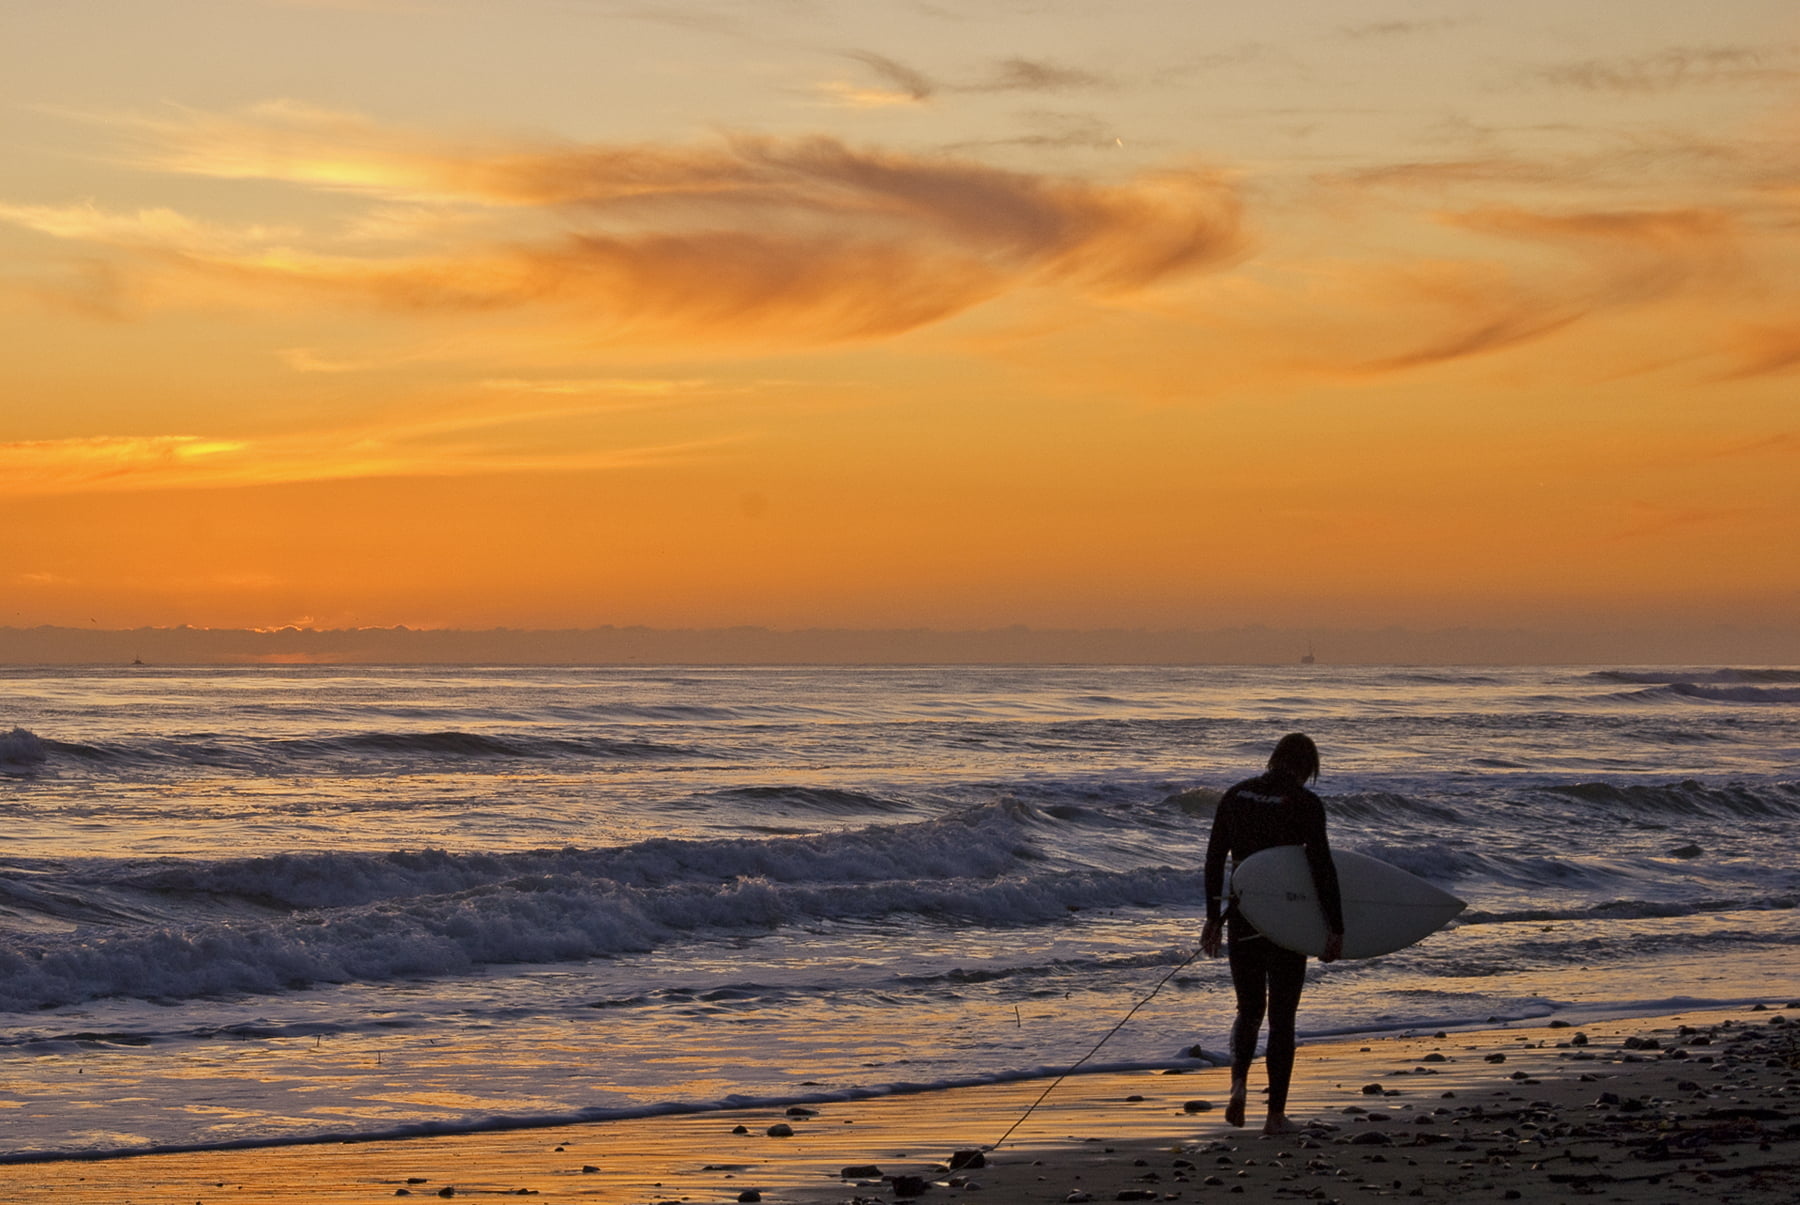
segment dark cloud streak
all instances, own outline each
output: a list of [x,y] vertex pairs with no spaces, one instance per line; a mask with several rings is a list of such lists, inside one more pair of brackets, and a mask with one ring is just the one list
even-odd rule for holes
[[846,56],[866,66],[887,84],[917,101],[928,100],[937,90],[937,85],[923,73],[884,55],[867,51],[847,51]]
[[1669,92],[1690,87],[1709,87],[1791,82],[1800,78],[1792,48],[1766,49],[1730,46],[1672,48],[1658,53],[1629,58],[1593,59],[1563,63],[1544,68],[1539,74],[1550,83],[1592,92],[1606,92],[1624,95],[1645,95]]

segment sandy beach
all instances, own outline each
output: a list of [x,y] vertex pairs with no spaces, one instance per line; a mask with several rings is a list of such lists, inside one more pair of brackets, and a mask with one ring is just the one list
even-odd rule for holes
[[1044,1091],[1044,1081],[920,1093],[795,1111],[716,1113],[460,1136],[12,1165],[0,1169],[0,1200],[208,1204],[225,1201],[363,1202],[381,1199],[516,1196],[653,1205],[662,1202],[865,1202],[978,1193],[987,1202],[1190,1201],[1231,1194],[1248,1201],[1348,1201],[1390,1196],[1433,1200],[1792,1202],[1800,1188],[1800,1003],[1542,1028],[1515,1027],[1310,1044],[1301,1049],[1290,1112],[1306,1129],[1276,1138],[1259,1134],[1254,1071],[1251,1127],[1232,1130],[1220,1117],[1228,1076],[1223,1068],[1083,1076],[1064,1081],[1003,1145],[956,1169],[953,1156],[991,1147]]

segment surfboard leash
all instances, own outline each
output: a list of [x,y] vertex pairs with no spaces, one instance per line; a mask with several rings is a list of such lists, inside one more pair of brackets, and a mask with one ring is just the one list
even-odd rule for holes
[[997,1141],[984,1149],[988,1151],[997,1150],[1032,1114],[1063,1081],[1088,1061],[1115,1035],[1129,1022],[1134,1015],[1152,1000],[1173,977],[1197,959],[1203,951],[1196,948],[1185,960],[1173,968],[1104,1035],[1099,1039],[1089,1051],[1057,1077]]

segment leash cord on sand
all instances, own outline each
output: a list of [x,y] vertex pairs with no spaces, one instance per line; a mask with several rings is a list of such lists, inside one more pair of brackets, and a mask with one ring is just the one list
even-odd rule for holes
[[1054,1080],[999,1139],[986,1149],[990,1151],[997,1149],[1019,1128],[1055,1089],[1060,1084],[1090,1059],[1121,1029],[1128,1023],[1135,1014],[1151,1001],[1172,978],[1198,958],[1201,952],[1197,949],[1167,973],[1148,994],[1135,1004],[1115,1026],[1099,1039],[1091,1049]]

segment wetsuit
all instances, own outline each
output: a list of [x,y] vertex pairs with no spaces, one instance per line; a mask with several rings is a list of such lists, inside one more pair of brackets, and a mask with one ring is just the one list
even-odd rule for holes
[[[1209,923],[1220,918],[1226,857],[1235,865],[1258,851],[1277,845],[1303,844],[1329,932],[1342,933],[1343,921],[1339,887],[1326,836],[1323,806],[1317,796],[1293,779],[1270,772],[1235,785],[1226,792],[1216,810],[1205,861],[1205,883]],[[1306,956],[1275,945],[1232,908],[1225,912],[1229,964],[1237,1000],[1237,1016],[1232,1035],[1233,1079],[1246,1080],[1265,1013],[1270,1021],[1266,1055],[1269,1078],[1268,1109],[1271,1117],[1284,1114],[1295,1051],[1295,1021],[1305,973]]]

